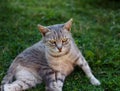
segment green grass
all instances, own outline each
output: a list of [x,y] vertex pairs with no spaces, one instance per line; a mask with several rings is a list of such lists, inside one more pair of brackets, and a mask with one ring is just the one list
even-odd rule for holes
[[[5,0],[1,0],[0,5],[0,81],[1,81],[12,61],[21,51],[35,43],[41,39],[41,36],[37,28],[37,24],[48,25],[50,25],[58,23],[63,23],[67,21],[71,18],[75,19],[74,20],[72,31],[73,36],[79,48],[82,52],[85,57],[88,61],[95,75],[101,82],[101,86],[92,86],[82,71],[78,68],[76,68],[74,72],[69,76],[67,78],[64,85],[63,91],[120,91],[120,2],[116,0],[63,0],[65,1],[57,0]],[[36,85],[38,86],[28,91],[44,91],[44,84],[40,85]]]

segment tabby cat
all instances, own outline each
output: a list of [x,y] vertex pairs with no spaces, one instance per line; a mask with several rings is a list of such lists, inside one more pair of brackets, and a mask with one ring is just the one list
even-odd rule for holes
[[58,24],[50,26],[45,27],[41,25],[38,25],[38,27],[43,36],[41,40],[37,43],[30,47],[25,50],[16,57],[8,70],[7,75],[3,78],[2,83],[1,90],[4,91],[20,91],[25,90],[29,88],[34,87],[37,85],[35,84],[39,84],[44,81],[46,86],[46,91],[62,91],[63,84],[66,76],[68,76],[73,70],[75,65],[76,66],[77,65],[82,68],[82,69],[90,80],[91,84],[96,85],[100,85],[100,82],[96,79],[92,73],[88,64],[83,56],[75,44],[71,34],[70,32],[72,24],[72,19],[69,20],[69,21],[63,24]]

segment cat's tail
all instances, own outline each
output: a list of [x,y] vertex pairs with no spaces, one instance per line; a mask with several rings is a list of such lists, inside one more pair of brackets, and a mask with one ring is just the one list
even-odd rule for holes
[[8,71],[7,75],[5,75],[1,83],[0,89],[2,89],[0,91],[5,91],[3,90],[4,88],[4,84],[7,84],[12,82],[14,74],[13,74],[9,72]]
[[16,64],[14,63],[12,63],[8,70],[6,75],[4,77],[1,83],[3,86],[3,84],[7,84],[11,83],[15,74],[16,68]]
[[11,73],[13,72],[8,72],[7,75],[5,75],[1,83],[0,89],[2,89],[0,91],[4,91],[4,84],[8,84],[8,83],[12,82],[14,74]]
[[12,72],[8,72],[7,75],[5,75],[1,83],[2,85],[7,84],[11,82],[12,82],[14,74]]
[[0,90],[1,89],[0,91],[3,91],[3,88],[4,84],[8,84],[12,82],[13,80],[13,78],[15,74],[16,69],[15,69],[17,65],[13,63],[9,68],[6,75],[4,77],[2,81],[1,82]]

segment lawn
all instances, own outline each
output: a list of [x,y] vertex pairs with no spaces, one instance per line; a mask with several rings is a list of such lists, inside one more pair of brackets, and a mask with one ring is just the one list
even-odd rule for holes
[[[72,28],[72,33],[76,43],[83,54],[87,60],[91,67],[93,72],[97,78],[101,81],[101,86],[94,86],[90,84],[84,73],[81,69],[77,67],[71,75],[67,77],[63,89],[63,91],[120,91],[120,1],[116,0],[63,0],[65,1],[59,0],[1,0],[0,3],[0,83],[8,68],[15,57],[26,48],[32,45],[41,39],[41,35],[38,30],[37,25],[37,24],[41,24],[46,26],[61,23],[63,23],[67,21],[71,18],[75,19],[74,20]],[[43,84],[41,85],[37,85],[37,87],[27,91],[44,91],[45,89],[44,90],[45,85]]]

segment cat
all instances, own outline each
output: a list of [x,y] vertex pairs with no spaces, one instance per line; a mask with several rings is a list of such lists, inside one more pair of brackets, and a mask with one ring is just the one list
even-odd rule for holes
[[57,24],[45,27],[46,26],[38,25],[38,29],[39,29],[42,35],[42,40],[30,47],[25,50],[16,57],[13,62],[9,68],[7,72],[7,74],[3,79],[1,83],[2,85],[2,91],[19,91],[26,90],[32,87],[35,87],[37,83],[38,84],[45,82],[46,87],[46,91],[62,91],[63,84],[66,77],[67,76],[73,71],[74,67],[78,65],[78,66],[82,68],[82,69],[90,80],[91,84],[96,85],[100,85],[100,84],[99,80],[96,79],[94,75],[93,75],[89,66],[85,59],[77,47],[72,37],[71,31],[72,21],[73,21],[71,18],[70,20],[63,24]]

